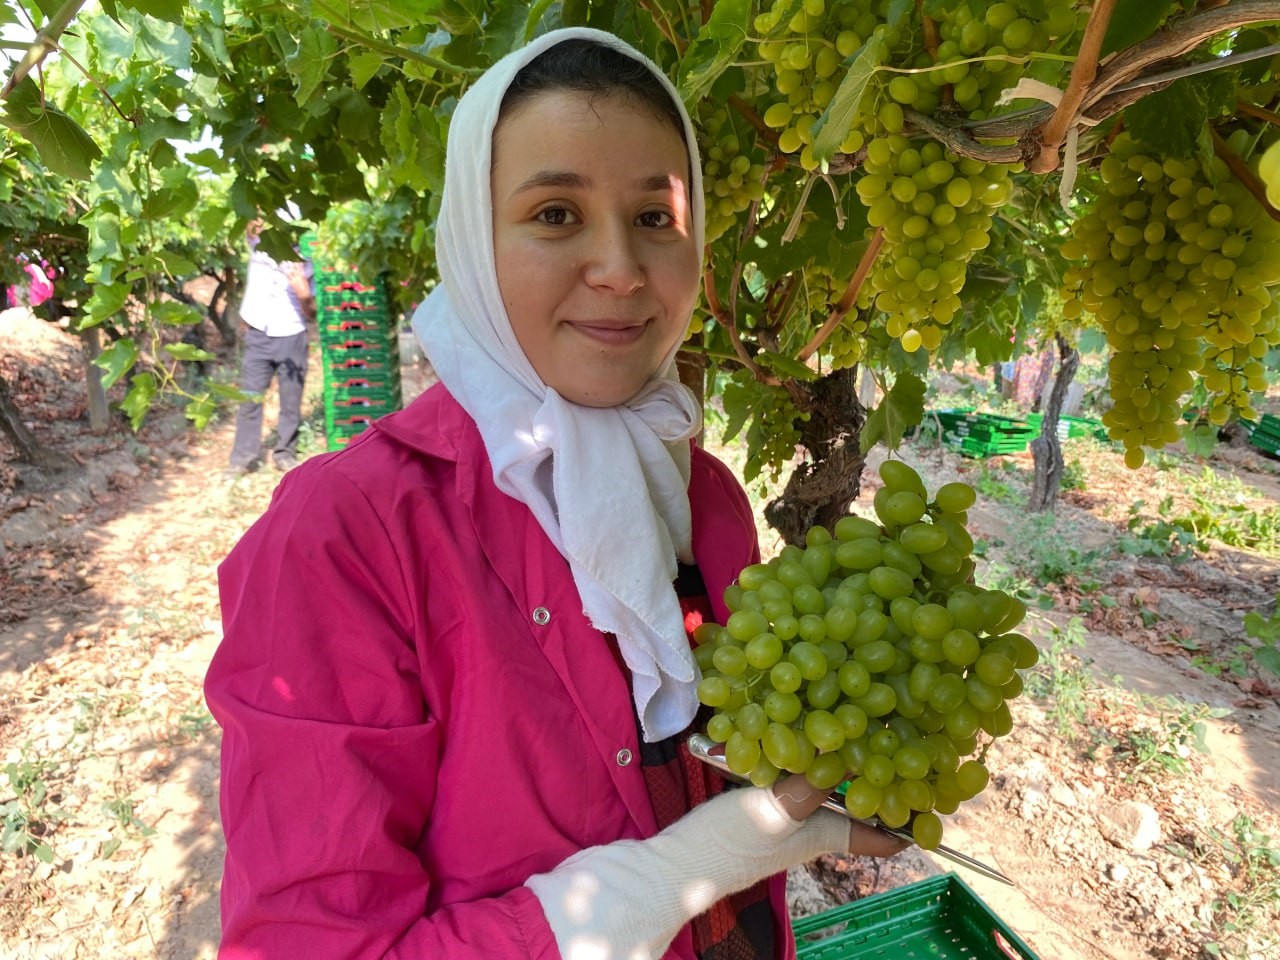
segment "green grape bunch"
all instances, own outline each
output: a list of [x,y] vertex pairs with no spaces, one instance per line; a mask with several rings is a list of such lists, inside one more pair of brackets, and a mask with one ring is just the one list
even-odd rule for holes
[[1113,352],[1108,368],[1113,407],[1102,418],[1112,438],[1125,444],[1125,461],[1132,469],[1143,465],[1146,447],[1158,449],[1179,438],[1184,396],[1199,374],[1210,395],[1209,420],[1220,426],[1234,414],[1256,420],[1252,398],[1266,390],[1264,356],[1280,339],[1280,305],[1272,289],[1280,276],[1275,269],[1280,229],[1245,188],[1231,178],[1223,160],[1155,158],[1126,133],[1116,139],[1098,171],[1104,188],[1073,230],[1061,252],[1075,262],[1064,278],[1064,316],[1075,317],[1086,311],[1096,317]]
[[734,224],[738,215],[764,196],[764,164],[752,154],[754,140],[747,131],[736,129],[725,106],[708,102],[700,111],[700,128],[706,141],[699,145],[704,159],[703,171],[706,218],[706,242],[711,243],[723,236]]
[[772,561],[746,567],[724,597],[731,612],[725,625],[704,624],[695,631],[695,656],[703,674],[696,690],[701,703],[712,709],[706,734],[723,745],[729,768],[759,786],[769,785],[784,772],[803,774],[817,790],[841,787],[851,815],[899,828],[909,823],[919,846],[932,850],[941,842],[944,816],[985,789],[989,776],[984,760],[991,741],[1013,730],[1009,702],[1023,691],[1021,673],[1039,661],[1035,643],[1015,630],[1027,611],[1021,601],[1001,591],[973,585],[972,539],[966,528],[968,510],[976,500],[972,486],[957,482],[943,484],[930,498],[918,473],[900,461],[886,461],[878,471],[885,484],[872,501],[878,522],[850,514],[829,529],[817,525],[808,531],[804,548],[789,544]]

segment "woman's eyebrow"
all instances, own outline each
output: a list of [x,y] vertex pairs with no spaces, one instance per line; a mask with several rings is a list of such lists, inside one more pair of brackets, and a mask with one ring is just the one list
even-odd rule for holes
[[574,172],[564,171],[541,171],[531,176],[524,181],[512,192],[512,196],[531,190],[543,188],[556,188],[585,189],[590,186],[590,179]]
[[[590,188],[592,182],[589,178],[575,172],[550,170],[537,172],[525,180],[512,192],[512,197],[531,190],[549,188],[576,189],[581,190]],[[633,180],[634,187],[642,192],[660,192],[680,188],[679,178],[669,174],[654,174]]]

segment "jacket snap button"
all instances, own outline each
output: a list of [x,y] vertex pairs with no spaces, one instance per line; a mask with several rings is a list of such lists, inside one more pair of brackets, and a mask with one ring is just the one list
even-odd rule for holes
[[533,611],[532,618],[535,624],[542,626],[546,625],[551,620],[551,615],[548,609],[540,605]]
[[632,762],[633,756],[632,752],[628,748],[624,748],[619,750],[616,756],[616,760],[619,766],[627,766]]

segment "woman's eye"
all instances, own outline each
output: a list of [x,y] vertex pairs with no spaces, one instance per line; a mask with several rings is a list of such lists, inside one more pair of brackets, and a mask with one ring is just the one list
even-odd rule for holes
[[665,227],[673,225],[675,219],[669,212],[656,210],[642,213],[638,219],[643,226],[650,227]]
[[546,224],[555,226],[566,225],[572,221],[572,215],[566,208],[553,207],[541,210],[537,215],[537,219]]

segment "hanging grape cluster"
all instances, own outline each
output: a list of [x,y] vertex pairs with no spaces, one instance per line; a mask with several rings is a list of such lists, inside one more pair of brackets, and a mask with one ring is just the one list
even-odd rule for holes
[[942,485],[931,500],[917,472],[899,461],[885,461],[879,472],[885,484],[873,501],[880,523],[851,515],[840,520],[832,531],[816,526],[808,532],[805,547],[787,546],[774,561],[745,568],[724,599],[732,612],[725,625],[705,624],[695,632],[695,655],[704,675],[697,688],[699,701],[715,710],[707,725],[708,736],[723,743],[729,768],[760,786],[771,784],[782,772],[803,773],[815,788],[828,791],[847,779],[844,802],[852,815],[910,828],[921,847],[935,848],[943,835],[939,813],[948,814],[987,786],[982,739],[1007,735],[1013,727],[1008,701],[1023,692],[1020,671],[1033,667],[1039,657],[1034,643],[1013,631],[1025,614],[1023,603],[1003,592],[971,585],[973,543],[964,525],[975,491],[961,482]]
[[1145,447],[1158,449],[1178,438],[1184,397],[1199,373],[1211,397],[1208,416],[1213,424],[1224,424],[1235,412],[1249,420],[1257,417],[1250,398],[1267,387],[1263,359],[1269,347],[1280,342],[1279,306],[1269,287],[1280,280],[1273,267],[1280,225],[1270,219],[1248,191],[1232,178],[1221,160],[1158,158],[1145,154],[1128,134],[1116,138],[1099,171],[1103,187],[1091,208],[1076,224],[1062,254],[1078,263],[1065,275],[1065,310],[1070,317],[1087,310],[1098,319],[1112,350],[1108,376],[1114,406],[1102,418],[1112,438],[1124,443],[1126,464],[1135,468],[1143,464]]
[[706,219],[706,243],[713,243],[733,225],[738,214],[747,209],[752,201],[761,199],[764,194],[764,164],[752,156],[754,138],[749,135],[749,127],[743,130],[736,128],[724,105],[707,104],[701,110],[699,127],[708,141],[699,145],[704,160],[703,173]]
[[870,42],[881,51],[883,63],[908,72],[880,72],[864,100],[861,113],[840,146],[840,153],[866,151],[857,191],[873,228],[883,228],[885,242],[857,305],[884,313],[887,332],[908,351],[937,349],[945,329],[961,309],[959,295],[972,254],[987,245],[993,213],[1010,198],[1009,174],[1019,167],[962,158],[931,139],[908,136],[905,108],[926,116],[985,118],[996,108],[999,95],[1023,73],[1059,85],[1067,69],[1059,59],[1033,60],[1027,69],[1007,59],[1069,43],[1084,25],[1071,0],[1014,0],[996,3],[976,12],[971,4],[956,4],[935,14],[938,41],[930,50],[919,18],[890,26],[891,4],[885,0],[806,0],[801,7],[779,0],[755,19],[756,30],[771,37],[760,45],[761,57],[773,64],[776,99],[764,112],[762,122],[778,131],[778,149],[797,158],[806,171],[819,167],[813,151],[813,126],[839,87],[845,59]]

